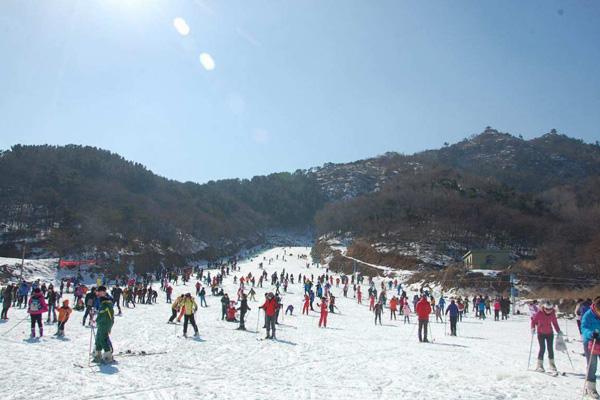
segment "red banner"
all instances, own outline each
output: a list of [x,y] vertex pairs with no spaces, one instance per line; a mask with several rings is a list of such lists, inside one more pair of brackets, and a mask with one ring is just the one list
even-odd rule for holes
[[80,260],[76,261],[72,260],[64,260],[60,259],[59,264],[60,268],[71,267],[76,267],[82,265],[93,265],[97,264],[97,260]]

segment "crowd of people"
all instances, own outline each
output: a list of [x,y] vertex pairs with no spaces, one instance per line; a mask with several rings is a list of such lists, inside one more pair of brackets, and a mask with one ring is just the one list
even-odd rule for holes
[[[266,334],[265,339],[276,340],[284,297],[291,285],[297,285],[303,292],[301,316],[311,312],[318,313],[318,328],[328,328],[328,315],[339,311],[334,290],[345,298],[352,297],[357,304],[363,305],[363,291],[366,286],[368,309],[372,312],[374,324],[381,325],[387,308],[390,322],[401,318],[404,324],[411,324],[411,317],[416,316],[417,338],[420,343],[431,342],[430,318],[450,329],[445,330],[449,336],[457,336],[459,324],[471,310],[475,318],[483,320],[493,315],[495,322],[510,319],[511,304],[509,297],[480,294],[471,297],[439,295],[436,299],[428,288],[422,288],[410,298],[398,279],[384,279],[377,284],[373,278],[360,275],[341,275],[306,264],[306,273],[292,274],[283,270],[269,274],[265,268],[275,260],[265,258],[259,264],[259,274],[249,272],[242,274],[236,260],[214,265],[212,269],[197,268],[175,269],[161,269],[152,274],[114,279],[109,292],[104,280],[98,280],[95,285],[86,285],[81,281],[61,280],[56,289],[53,283],[21,281],[17,284],[9,284],[1,289],[2,311],[0,318],[8,320],[10,307],[26,308],[31,324],[31,338],[42,337],[44,333],[43,317],[46,313],[46,323],[57,324],[56,336],[64,336],[67,323],[72,317],[74,310],[83,312],[81,323],[95,329],[95,347],[92,355],[95,362],[113,362],[113,349],[110,333],[115,320],[115,310],[122,316],[122,308],[135,308],[136,304],[153,305],[159,301],[159,291],[163,292],[165,302],[169,304],[171,313],[166,323],[175,324],[183,321],[183,336],[187,338],[188,326],[193,327],[195,337],[199,332],[195,316],[200,308],[207,308],[207,290],[220,302],[222,320],[239,324],[237,329],[246,330],[247,313],[251,310],[248,301],[256,301],[257,289],[266,289],[262,303],[258,308],[262,313]],[[600,297],[579,301],[574,311],[580,331],[587,363],[585,393],[590,398],[600,398],[596,390],[596,372],[600,347]],[[554,307],[550,302],[540,305],[535,301],[530,304],[532,339],[537,336],[539,348],[535,371],[546,372],[543,359],[548,356],[548,373],[557,374],[554,349],[565,345]],[[174,286],[186,286],[195,275],[196,281],[188,291],[172,299]],[[237,289],[235,295],[226,294],[224,282],[229,276]],[[293,315],[294,305],[288,304],[285,313]],[[70,307],[69,295],[73,296],[74,309]],[[284,252],[282,260],[291,255]]]

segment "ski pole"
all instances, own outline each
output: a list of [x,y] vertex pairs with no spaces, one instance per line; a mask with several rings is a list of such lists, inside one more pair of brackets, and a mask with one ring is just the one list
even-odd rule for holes
[[256,333],[258,336],[258,331],[260,316],[260,308],[258,308],[257,311],[257,318],[256,329]]
[[589,358],[586,370],[586,376],[584,380],[584,384],[582,392],[582,398],[585,396],[587,377],[589,373],[591,366],[592,361],[595,356],[593,353],[594,347],[595,349],[596,339],[593,339],[592,344],[592,350],[589,350],[589,346],[588,348]]
[[27,316],[22,319],[16,324],[12,327],[3,333],[2,332],[2,336],[4,336],[10,332],[23,322],[29,318],[29,316]]
[[568,348],[567,347],[565,342],[566,353],[568,358],[573,371],[575,371],[572,361],[571,357],[570,357]]
[[529,370],[530,366],[531,357],[532,353],[532,349],[534,336],[534,334],[532,331],[531,337],[529,353],[528,362],[527,370]]
[[88,353],[88,366],[91,366],[91,350],[92,346],[93,332],[93,326],[90,330],[90,337]]
[[428,331],[429,336],[431,336],[431,341],[433,342],[435,339],[434,338],[432,326],[433,325],[429,324],[429,320],[427,323]]

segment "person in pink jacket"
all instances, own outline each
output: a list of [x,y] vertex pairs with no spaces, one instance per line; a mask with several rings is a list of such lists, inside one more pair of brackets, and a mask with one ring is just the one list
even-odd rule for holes
[[554,361],[553,342],[555,330],[558,335],[562,334],[558,324],[554,307],[547,301],[541,308],[531,319],[531,323],[532,335],[535,334],[537,329],[539,347],[538,359],[536,371],[544,372],[543,362],[546,346],[548,349],[548,354],[550,371],[556,373],[557,370]]
[[496,298],[494,302],[494,319],[495,321],[499,321],[500,319],[501,303],[499,298]]
[[39,329],[39,336],[42,337],[43,333],[42,314],[48,311],[48,306],[46,302],[43,294],[39,288],[35,288],[33,293],[28,303],[28,308],[27,312],[30,314],[31,322],[31,338],[35,338],[35,326],[37,322]]

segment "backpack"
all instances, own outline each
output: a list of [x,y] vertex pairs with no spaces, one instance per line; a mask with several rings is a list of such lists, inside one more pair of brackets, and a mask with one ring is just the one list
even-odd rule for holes
[[32,297],[30,304],[29,311],[32,312],[37,312],[41,310],[41,303],[39,297]]

